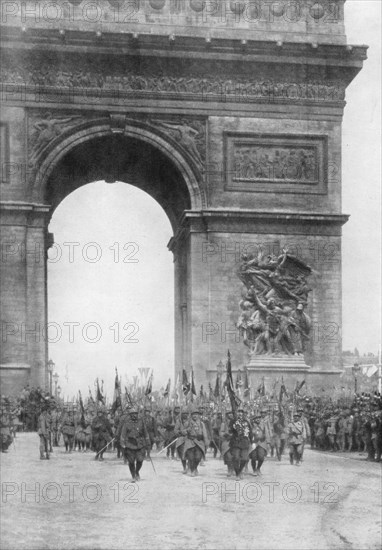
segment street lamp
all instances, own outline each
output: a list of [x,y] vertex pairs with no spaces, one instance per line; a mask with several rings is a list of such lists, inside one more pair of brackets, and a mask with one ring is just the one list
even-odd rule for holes
[[57,397],[57,388],[59,376],[57,372],[55,373],[54,373],[52,377],[54,381],[54,396]]
[[55,365],[55,364],[50,358],[47,363],[47,367],[49,378],[49,392],[51,396],[52,394],[52,376]]
[[358,376],[357,376],[360,371],[360,368],[358,363],[355,363],[352,370],[353,370],[354,378],[354,394],[357,395],[358,391]]
[[217,371],[220,377],[223,374],[224,370],[224,365],[222,361],[220,360],[217,366]]
[[58,386],[57,389],[57,398],[60,399],[61,390],[61,386]]

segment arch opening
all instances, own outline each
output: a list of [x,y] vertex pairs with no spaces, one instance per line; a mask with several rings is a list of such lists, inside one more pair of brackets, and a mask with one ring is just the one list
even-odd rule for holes
[[109,133],[108,135],[96,136],[81,142],[73,147],[54,165],[44,189],[44,202],[52,206],[52,212],[66,196],[78,188],[91,182],[104,180],[109,183],[120,181],[126,182],[144,191],[150,195],[160,204],[170,220],[174,233],[177,228],[183,212],[192,208],[192,199],[189,188],[180,170],[164,152],[148,142],[126,135]]
[[172,228],[168,218],[156,201],[134,186],[119,182],[110,185],[103,181],[98,181],[80,187],[65,197],[54,212],[48,228],[54,235],[54,245],[48,253],[48,333],[49,355],[57,365],[62,390],[70,397],[71,377],[75,376],[81,391],[87,392],[88,383],[93,384],[96,377],[104,381],[107,397],[112,398],[114,366],[124,376],[122,383],[127,384],[126,373],[130,380],[140,367],[155,367],[157,383],[163,384],[173,372],[174,364],[174,274],[172,256],[165,246],[171,236]]

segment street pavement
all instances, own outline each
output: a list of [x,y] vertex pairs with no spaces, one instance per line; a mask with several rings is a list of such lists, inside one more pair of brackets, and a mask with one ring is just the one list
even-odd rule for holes
[[180,462],[152,453],[155,472],[150,462],[144,461],[140,483],[132,484],[128,467],[112,452],[105,453],[103,462],[94,461],[94,453],[65,453],[63,447],[55,448],[49,461],[39,459],[39,439],[37,434],[21,433],[7,452],[1,455],[1,550],[44,549],[192,549],[302,549],[380,549],[381,542],[381,464],[367,462],[359,453],[336,454],[305,450],[304,461],[300,467],[290,465],[287,454],[280,461],[270,458],[263,464],[261,477],[255,477],[249,473],[239,482],[227,477],[223,461],[208,455],[196,478],[183,475]]

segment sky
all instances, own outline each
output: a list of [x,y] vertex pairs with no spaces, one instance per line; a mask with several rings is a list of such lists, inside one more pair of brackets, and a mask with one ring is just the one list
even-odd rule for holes
[[[173,233],[169,221],[161,207],[146,193],[125,183],[94,182],[75,191],[62,202],[54,213],[49,230],[54,233],[56,246],[50,251],[48,270],[48,303],[50,330],[49,354],[56,365],[55,370],[60,376],[59,383],[65,395],[70,398],[80,389],[87,395],[88,387],[94,392],[94,379],[104,380],[107,396],[112,398],[114,370],[117,366],[123,383],[131,382],[141,366],[155,369],[154,388],[162,387],[173,374],[174,354],[174,284],[172,255],[166,247]],[[381,3],[377,0],[348,0],[345,9],[348,44],[369,44],[369,57],[360,73],[349,87],[343,125],[343,165],[342,170],[343,212],[352,215],[343,230],[343,349],[358,348],[361,353],[376,352],[380,343],[381,291],[381,222],[380,161],[381,139],[380,131],[381,111]]]

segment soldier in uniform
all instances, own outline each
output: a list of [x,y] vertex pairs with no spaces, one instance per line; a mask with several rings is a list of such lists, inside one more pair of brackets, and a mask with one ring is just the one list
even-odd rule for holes
[[334,411],[334,413],[330,415],[327,421],[327,428],[326,433],[329,443],[329,447],[331,452],[335,452],[338,448],[337,445],[337,424],[338,420],[337,411]]
[[218,450],[221,452],[221,451],[220,428],[223,421],[222,417],[222,413],[218,412],[212,423],[212,432],[211,445],[213,449],[213,454],[214,458],[216,458]]
[[313,449],[316,447],[316,423],[317,417],[315,412],[314,411],[310,411],[308,420],[310,432],[310,448]]
[[37,431],[40,439],[40,459],[42,460],[46,459],[49,460],[49,448],[51,432],[51,417],[49,411],[49,406],[46,402],[42,406],[42,410],[39,416],[37,425],[38,429]]
[[344,411],[341,411],[339,419],[337,423],[337,444],[341,452],[345,452],[346,446],[346,435],[347,423],[346,416]]
[[93,420],[91,426],[92,437],[93,443],[93,448],[96,453],[94,460],[103,461],[103,455],[106,449],[107,444],[113,439],[112,427],[109,421],[105,412],[100,408],[98,408],[96,417]]
[[61,420],[61,430],[64,440],[65,448],[65,452],[71,453],[73,449],[75,433],[76,431],[76,422],[73,410],[69,410],[65,406],[63,418]]
[[382,419],[381,415],[382,411],[374,410],[371,414],[371,419],[370,423],[371,429],[371,440],[373,452],[373,459],[377,462],[381,462],[382,440],[382,426],[381,419]]
[[120,438],[123,424],[129,417],[129,408],[124,409],[126,410],[122,410],[120,415],[116,416],[114,426],[115,447],[117,450],[117,458],[121,458],[121,453],[123,457],[123,450],[121,447],[120,442]]
[[301,462],[303,461],[303,457],[305,445],[306,441],[310,439],[311,433],[308,418],[305,416],[303,408],[298,408],[297,411],[300,416],[300,420],[302,423],[304,427],[304,440],[302,446],[301,458]]
[[353,442],[353,426],[354,418],[349,409],[345,409],[345,422],[346,420],[345,427],[345,450],[349,452],[352,450]]
[[296,465],[299,466],[300,464],[303,446],[304,438],[304,425],[301,421],[300,416],[296,411],[293,416],[293,421],[289,423],[288,427],[289,435],[289,448],[290,464],[294,465],[294,460],[296,461]]
[[171,459],[174,459],[175,455],[175,445],[169,445],[176,439],[175,432],[175,426],[176,422],[179,417],[180,413],[180,407],[176,406],[173,411],[173,414],[170,409],[164,421],[165,437],[164,446],[168,447],[166,455],[169,459],[171,452]]
[[146,450],[146,459],[149,460],[150,458],[150,453],[152,449],[153,445],[159,441],[159,434],[156,419],[152,416],[150,408],[146,408],[144,412],[144,420],[149,437],[150,441],[150,446]]
[[361,434],[361,423],[362,425],[361,419],[358,408],[353,409],[353,414],[352,431],[351,436],[352,442],[352,446],[350,450],[356,449],[357,451],[361,451],[362,449],[363,444]]
[[61,416],[59,411],[56,406],[51,413],[51,417],[52,437],[53,441],[52,442],[53,446],[59,446],[59,441],[61,433],[60,432],[60,416]]
[[279,461],[280,461],[284,451],[287,437],[287,433],[284,416],[281,409],[279,413],[276,413],[273,425],[274,438],[275,440],[276,454]]
[[326,424],[322,416],[318,416],[315,421],[314,425],[315,441],[315,447],[321,450],[323,450],[325,446],[325,441],[326,437],[325,430],[325,426]]
[[188,463],[191,477],[198,475],[198,468],[199,464],[204,457],[209,443],[209,439],[206,428],[200,417],[200,411],[194,407],[191,411],[191,417],[188,423],[187,432],[184,449],[184,455]]
[[120,444],[123,449],[124,455],[124,464],[128,463],[133,482],[139,481],[140,479],[139,473],[145,457],[146,449],[150,448],[151,442],[143,419],[138,417],[138,409],[135,407],[129,411],[129,417],[125,419],[122,426],[120,440]]
[[90,449],[92,441],[92,428],[91,430],[92,416],[88,414],[86,415],[85,416],[84,437],[83,450],[83,452],[87,452]]
[[273,428],[271,419],[269,413],[268,409],[264,407],[260,410],[261,418],[260,423],[261,427],[264,432],[266,444],[268,449],[271,453],[273,457],[274,451],[272,443],[274,443],[273,435]]
[[189,422],[189,415],[187,411],[182,411],[179,418],[177,419],[175,427],[175,434],[177,438],[176,444],[176,449],[178,456],[182,463],[183,469],[183,474],[187,474],[189,470],[188,471],[187,465],[187,461],[184,454],[184,450],[187,433]]
[[237,480],[243,479],[243,470],[247,463],[252,439],[252,433],[250,424],[244,416],[244,409],[238,409],[236,418],[234,417],[230,424],[230,434],[231,432],[230,446],[232,457],[233,466]]
[[86,452],[90,448],[91,438],[91,422],[88,415],[81,415],[78,425],[76,433],[76,438],[78,446],[78,451]]
[[6,453],[13,440],[12,439],[10,427],[10,418],[5,406],[4,406],[3,401],[1,406],[0,421],[1,443],[1,452]]
[[[210,416],[209,416],[205,406],[204,405],[200,405],[198,409],[199,411],[200,418],[204,425],[207,433],[207,437],[208,441],[207,448],[211,445],[212,439],[213,439],[212,430],[212,425]],[[205,454],[201,460],[200,465],[200,466],[204,466],[205,464],[206,456],[206,452]],[[207,449],[206,450],[207,453]]]
[[221,452],[224,462],[227,467],[227,477],[232,477],[234,474],[233,463],[233,459],[230,446],[231,433],[230,432],[230,426],[233,416],[231,412],[226,412],[225,418],[222,423],[220,427],[219,435],[221,443]]
[[261,475],[261,467],[264,461],[267,454],[267,448],[266,437],[264,427],[261,422],[261,416],[258,414],[253,417],[252,432],[252,449],[249,455],[251,462],[252,469],[255,476]]

